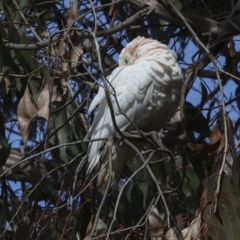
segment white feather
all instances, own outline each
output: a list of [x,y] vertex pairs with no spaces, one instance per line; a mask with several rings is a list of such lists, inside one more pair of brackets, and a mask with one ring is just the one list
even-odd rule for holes
[[[121,112],[122,112],[140,129],[144,131],[159,131],[174,114],[179,104],[182,81],[182,75],[181,70],[177,62],[177,55],[165,45],[154,40],[138,37],[126,46],[122,51],[119,60],[119,67],[115,69],[108,78],[108,89],[110,93],[116,121],[120,130],[131,129],[135,129],[129,121]],[[106,100],[104,87],[101,85],[98,93],[93,100],[89,108],[90,113],[99,105],[99,108],[91,127],[88,132],[85,138],[94,140],[102,138],[106,139],[114,134],[116,130],[114,128],[109,108]],[[113,186],[119,180],[123,166],[128,158],[134,157],[134,151],[127,146],[122,145],[113,156],[113,171],[114,177]],[[89,163],[88,172],[91,172],[98,163],[101,155],[100,149],[104,141],[92,141],[89,146],[89,154],[88,159]],[[106,167],[99,176],[99,183],[105,181],[108,174]],[[115,149],[119,142],[115,142]]]

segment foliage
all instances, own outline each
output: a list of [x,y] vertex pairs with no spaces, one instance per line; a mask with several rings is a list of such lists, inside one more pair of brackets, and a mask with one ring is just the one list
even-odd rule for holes
[[[223,0],[175,0],[152,0],[108,1],[104,0],[74,1],[7,0],[0,2],[0,60],[1,64],[0,83],[0,143],[1,185],[0,208],[1,239],[89,239],[93,238],[110,239],[238,239],[240,222],[240,200],[238,154],[239,143],[238,136],[240,103],[239,98],[239,55],[238,48],[240,20],[240,2]],[[151,143],[157,134],[156,145],[146,144],[141,157],[137,156],[125,165],[118,190],[108,193],[95,188],[94,176],[86,174],[88,141],[82,141],[94,116],[87,115],[88,107],[96,92],[103,75],[107,76],[115,68],[120,51],[127,43],[139,35],[156,39],[167,44],[177,52],[185,77],[179,111],[161,133],[144,134]],[[136,134],[128,133],[128,140]],[[158,138],[164,143],[164,149]]]

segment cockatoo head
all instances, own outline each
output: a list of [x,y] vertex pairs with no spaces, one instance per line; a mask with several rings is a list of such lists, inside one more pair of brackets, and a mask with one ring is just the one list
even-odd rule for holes
[[[126,46],[121,52],[120,56],[119,57],[119,66],[126,66],[131,65],[140,60],[148,59],[153,58],[151,59],[156,59],[156,55],[161,53],[161,50],[168,50],[168,47],[164,44],[161,43],[156,40],[150,39],[143,37],[139,36],[129,43]],[[172,51],[170,50],[175,57],[176,58],[177,58],[176,54]]]

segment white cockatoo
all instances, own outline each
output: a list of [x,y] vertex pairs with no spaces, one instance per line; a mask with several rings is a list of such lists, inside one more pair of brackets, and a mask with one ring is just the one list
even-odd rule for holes
[[[159,131],[175,113],[179,105],[183,78],[182,72],[177,61],[177,55],[165,45],[155,40],[142,37],[138,37],[126,45],[126,46],[121,52],[119,59],[119,66],[107,77],[108,83],[108,87],[107,91],[109,92],[117,126],[121,131],[130,130],[135,130],[130,121],[132,121],[138,129],[146,132],[151,131]],[[112,119],[110,109],[107,102],[103,85],[100,85],[98,93],[90,104],[89,114],[98,106],[98,110],[91,126],[84,140],[93,140],[89,146],[88,160],[89,164],[88,169],[88,173],[92,172],[93,168],[100,162],[101,151],[103,144],[103,140],[96,141],[95,139],[106,139],[112,136],[116,133]],[[126,161],[134,157],[135,152],[131,147],[119,140],[114,142],[112,150],[112,173],[113,178],[111,184],[112,188],[116,186],[120,178],[123,166]],[[108,164],[104,164],[101,168],[98,178],[97,185],[105,186],[109,177]]]

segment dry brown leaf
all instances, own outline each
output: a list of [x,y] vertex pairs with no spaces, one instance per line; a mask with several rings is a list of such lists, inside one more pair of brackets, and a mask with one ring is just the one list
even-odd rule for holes
[[206,154],[211,155],[216,153],[220,151],[224,146],[225,139],[223,134],[222,134],[218,128],[218,126],[215,126],[211,132],[209,138],[209,144],[201,144],[187,143],[187,146],[192,150],[198,153],[202,154]]
[[45,79],[45,84],[41,92],[33,99],[33,98],[30,93],[28,85],[26,88],[25,92],[20,101],[17,107],[17,112],[20,129],[24,144],[22,148],[21,149],[22,152],[24,152],[25,145],[28,139],[29,134],[31,126],[31,123],[38,117],[48,120],[49,116],[50,95],[51,97],[51,101],[61,101],[61,98],[58,93],[56,87],[53,82],[53,78],[49,77]]
[[190,227],[191,237],[190,239],[194,239],[192,240],[199,239],[201,236],[201,224],[202,222],[201,211],[191,223],[189,229]]
[[192,150],[200,154],[206,154],[211,155],[217,152],[221,143],[221,138],[219,141],[213,144],[201,144],[187,143],[187,146]]
[[10,83],[9,79],[6,77],[0,76],[0,96],[3,98],[5,98],[8,93],[9,89]]
[[205,189],[203,193],[202,194],[201,199],[200,203],[201,202],[200,206],[203,208],[207,205],[208,201],[207,196],[208,189]]
[[218,126],[215,126],[211,132],[209,138],[209,143],[212,144],[216,143],[221,139],[222,135],[219,129],[218,130]]
[[[201,239],[198,237],[201,237],[201,213],[199,213],[196,218],[194,218],[189,227],[186,228],[181,231],[184,240],[196,240]],[[168,240],[178,240],[182,239],[179,232],[174,228],[175,229],[169,229],[167,233],[166,234],[165,239]]]
[[69,18],[67,24],[67,28],[71,27],[72,24],[77,20],[79,16],[78,6],[78,2],[79,1],[75,0],[72,5],[69,12]]
[[161,214],[159,213],[157,208],[155,206],[152,211],[148,219],[149,225],[149,230],[151,237],[152,240],[160,240],[162,239],[161,235],[163,234],[163,224],[164,214]]
[[81,43],[81,40],[76,32],[77,31],[75,31],[72,37],[72,47],[70,57],[71,64],[71,68],[75,68],[78,64],[78,60],[81,55],[82,55],[83,51]]
[[180,240],[182,239],[179,232],[176,228],[170,228],[167,232],[165,236],[165,240]]
[[60,83],[61,81],[61,86],[63,90],[63,94],[64,96],[67,92],[68,88],[68,76],[69,78],[68,69],[68,64],[67,62],[63,62],[62,65],[62,71],[65,73],[63,78],[61,78]]
[[233,134],[234,130],[233,124],[231,118],[230,119],[227,115],[226,117],[228,132],[229,132],[230,130],[231,134]]
[[61,39],[56,45],[54,49],[57,55],[62,57],[63,55],[64,57],[64,53],[65,54],[67,50],[66,49],[66,43]]

